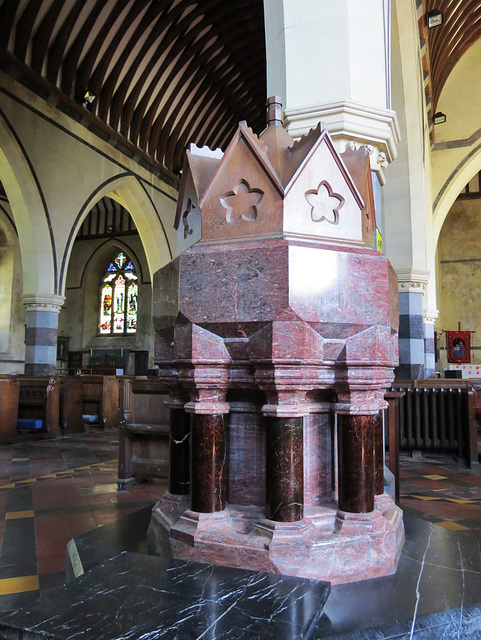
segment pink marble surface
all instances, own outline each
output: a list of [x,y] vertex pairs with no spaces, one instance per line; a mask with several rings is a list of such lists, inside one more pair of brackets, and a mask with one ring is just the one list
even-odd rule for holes
[[[386,494],[376,498],[375,510],[368,514],[347,514],[330,507],[311,507],[303,520],[295,523],[281,523],[265,520],[263,508],[257,507],[245,507],[228,504],[225,511],[212,514],[200,514],[186,510],[175,522],[171,522],[169,540],[173,557],[202,562],[249,569],[254,569],[329,581],[334,584],[350,582],[389,575],[395,572],[404,540],[404,531],[401,511]],[[165,518],[162,502],[157,504],[153,513],[154,527],[164,527]]]
[[228,500],[232,503],[242,505],[252,505],[264,507],[266,498],[266,483],[265,479],[266,459],[266,436],[263,417],[261,411],[261,405],[255,405],[245,402],[231,402],[231,407],[229,424],[227,430],[228,468]]
[[[362,242],[362,198],[326,131],[320,127],[295,144],[280,126],[269,127],[260,139],[242,122],[224,154],[211,152],[209,163],[203,167],[202,152],[186,164],[175,226],[185,246],[198,230],[185,227],[200,213],[201,240],[183,252],[174,262],[155,274],[153,303],[156,334],[155,356],[161,379],[173,387],[180,385],[189,396],[185,409],[196,415],[196,425],[209,421],[199,417],[228,414],[232,391],[261,396],[260,410],[270,424],[303,424],[297,456],[306,467],[297,480],[296,503],[304,503],[290,523],[265,521],[265,503],[270,504],[262,485],[277,475],[265,472],[265,432],[258,414],[233,410],[225,419],[227,451],[222,487],[229,492],[227,508],[216,513],[174,512],[170,503],[157,505],[152,522],[157,531],[168,529],[172,551],[176,557],[329,580],[335,583],[387,575],[395,570],[403,539],[402,513],[385,495],[375,499],[373,481],[361,482],[372,470],[372,450],[364,456],[359,443],[353,443],[352,468],[343,470],[343,481],[351,475],[361,479],[356,489],[362,499],[351,503],[353,510],[373,510],[365,514],[344,514],[333,508],[334,473],[333,412],[339,414],[341,424],[365,422],[368,436],[371,416],[385,407],[384,392],[393,379],[393,367],[398,364],[396,277],[386,257]],[[313,410],[312,402],[329,397],[333,413]],[[282,471],[287,475],[300,461],[284,458]],[[281,487],[278,498],[283,505],[290,491]],[[197,467],[210,465],[207,448]],[[203,427],[206,442],[210,430]],[[203,446],[199,430],[199,450]]]
[[304,506],[319,506],[323,504],[329,504],[333,502],[333,484],[334,462],[333,440],[334,428],[334,416],[331,411],[324,413],[312,413],[304,419]]

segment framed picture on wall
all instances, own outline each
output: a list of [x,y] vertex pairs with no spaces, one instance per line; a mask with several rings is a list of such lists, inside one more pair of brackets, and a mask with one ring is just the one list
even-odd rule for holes
[[467,331],[447,331],[447,359],[449,363],[471,363],[471,332]]

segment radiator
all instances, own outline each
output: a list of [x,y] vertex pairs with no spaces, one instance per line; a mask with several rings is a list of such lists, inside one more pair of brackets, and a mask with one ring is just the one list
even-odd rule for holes
[[452,451],[461,456],[466,446],[469,428],[468,403],[468,395],[466,389],[447,388],[402,388],[405,394],[400,403],[400,448],[406,450],[425,450]]

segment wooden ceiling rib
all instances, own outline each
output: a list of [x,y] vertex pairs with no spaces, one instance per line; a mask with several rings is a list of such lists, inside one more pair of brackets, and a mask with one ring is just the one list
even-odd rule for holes
[[444,20],[441,26],[428,30],[428,40],[430,64],[430,70],[433,98],[433,111],[437,111],[437,105],[443,88],[449,75],[458,61],[481,36],[481,0],[426,0],[426,12],[436,9],[442,11],[444,15]]
[[77,99],[87,88],[97,96],[95,102],[85,109],[156,162],[175,174],[182,166],[184,149],[191,142],[215,147],[225,142],[233,132],[239,120],[247,119],[255,131],[263,130],[265,121],[266,63],[263,4],[260,0],[74,0],[0,0],[0,51],[9,62],[4,68],[12,74],[12,62],[27,66],[41,78],[43,88],[49,85],[68,102]]

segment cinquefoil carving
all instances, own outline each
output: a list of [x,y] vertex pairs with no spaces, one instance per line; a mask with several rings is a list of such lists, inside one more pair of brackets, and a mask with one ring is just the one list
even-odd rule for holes
[[245,180],[241,180],[241,182],[235,187],[233,191],[229,192],[219,199],[226,212],[226,219],[229,224],[240,219],[246,221],[255,221],[257,218],[257,206],[264,196],[264,192],[259,189],[251,189],[249,183]]
[[311,219],[315,222],[321,222],[324,220],[332,224],[338,224],[339,220],[339,209],[341,209],[345,201],[342,196],[333,192],[331,187],[327,181],[322,181],[316,190],[308,190],[305,195],[307,201],[311,207]]

